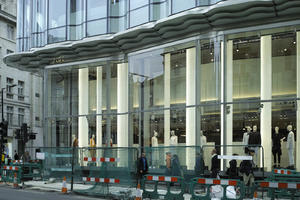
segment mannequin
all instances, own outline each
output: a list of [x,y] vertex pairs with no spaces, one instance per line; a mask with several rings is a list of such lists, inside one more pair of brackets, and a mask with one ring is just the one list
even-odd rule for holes
[[151,140],[152,147],[157,147],[158,145],[158,138],[157,140],[158,133],[155,131],[154,130],[153,136]]
[[96,147],[95,139],[95,135],[94,133],[90,139],[90,148],[94,148],[89,151],[91,152],[90,153],[91,157],[95,157],[96,151],[97,150],[93,149]]
[[207,140],[206,136],[203,135],[203,131],[201,129],[200,134],[200,143],[201,141],[200,145],[202,149],[202,145],[203,146],[207,144]]
[[73,140],[72,145],[74,147],[78,147],[78,138],[74,135],[72,135],[72,142]]
[[178,142],[178,138],[175,134],[175,132],[173,129],[171,132],[170,142],[170,146],[177,146]]
[[248,148],[255,151],[255,164],[258,165],[258,153],[259,147],[261,144],[261,136],[259,132],[257,132],[257,127],[255,124],[253,127],[253,132],[249,134],[248,146],[249,145],[250,147]]
[[288,125],[287,128],[288,133],[289,131],[287,138],[287,143],[286,147],[288,151],[289,160],[289,164],[288,168],[290,169],[294,169],[294,149],[295,145],[294,134],[292,131],[292,125]]
[[[272,136],[272,151],[274,158],[274,168],[279,167],[280,167],[280,163],[281,161],[280,157],[282,153],[281,148],[281,143],[284,138],[283,138],[281,133],[279,131],[279,127],[277,126],[273,129],[275,129],[275,131]],[[278,160],[278,165],[277,163]],[[277,158],[279,159],[276,159]]]
[[[157,148],[152,148],[152,166],[155,167],[153,168],[158,167],[159,159],[159,149]],[[158,138],[158,132],[156,131],[153,132],[153,138],[152,136],[151,141],[152,147],[158,147],[158,141],[157,136]]]
[[246,129],[247,131],[244,133],[243,138],[243,145],[245,145],[244,150],[245,154],[248,154],[249,149],[248,148],[249,137],[251,133],[251,129],[252,130],[250,126],[247,126]]

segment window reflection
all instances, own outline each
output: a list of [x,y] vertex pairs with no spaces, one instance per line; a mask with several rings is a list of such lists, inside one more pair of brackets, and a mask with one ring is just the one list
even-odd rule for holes
[[48,26],[49,28],[53,28],[62,26],[66,25],[66,0],[52,0],[50,1],[49,2],[49,22]]

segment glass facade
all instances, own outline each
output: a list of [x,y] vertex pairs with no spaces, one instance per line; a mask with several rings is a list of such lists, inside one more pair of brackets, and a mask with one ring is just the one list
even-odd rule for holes
[[[72,136],[78,136],[80,146],[89,146],[88,139],[95,135],[97,146],[109,145],[118,146],[139,146],[150,147],[176,145],[180,146],[199,145],[242,145],[247,127],[254,129],[261,134],[261,143],[264,148],[264,158],[258,153],[258,159],[264,159],[265,165],[269,167],[277,163],[273,160],[272,145],[272,136],[277,126],[283,138],[282,147],[281,166],[288,166],[290,162],[287,158],[286,139],[288,134],[287,126],[292,125],[295,135],[297,131],[297,102],[300,95],[297,89],[300,79],[297,75],[297,62],[296,57],[300,52],[296,51],[297,41],[293,27],[283,29],[276,29],[225,35],[224,37],[214,37],[176,44],[128,54],[127,59],[102,61],[89,64],[70,64],[70,66],[46,69],[47,104],[46,109],[47,132],[46,136],[47,146],[70,146],[72,142]],[[230,149],[220,149],[223,153],[230,152],[244,155],[244,147]],[[209,148],[203,148],[208,159],[210,152]],[[269,66],[263,61],[267,58],[272,61]],[[144,6],[140,5],[134,5],[139,8]],[[265,71],[271,67],[271,71]],[[153,138],[157,137],[157,143]]]
[[197,7],[212,5],[225,0],[206,0],[204,1],[192,0],[185,1],[177,0],[91,0],[18,0],[17,49],[19,52],[28,51],[32,48],[42,47],[48,44],[71,40],[80,40],[86,37],[120,32],[142,24],[159,20],[180,12]]

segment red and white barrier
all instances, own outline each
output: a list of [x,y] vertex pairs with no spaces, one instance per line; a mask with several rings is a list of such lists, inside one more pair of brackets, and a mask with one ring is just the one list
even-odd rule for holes
[[4,166],[3,169],[6,170],[18,171],[19,169],[19,167],[13,166]]
[[178,178],[177,177],[163,176],[146,176],[147,180],[152,181],[158,181],[173,182],[178,182]]
[[288,175],[292,174],[292,171],[288,170],[280,169],[276,169],[275,168],[274,173],[279,174]]
[[114,158],[98,157],[84,157],[83,160],[89,162],[119,162],[119,158]]
[[259,183],[260,187],[265,188],[270,188],[285,189],[300,189],[300,183],[288,183],[272,182],[261,182]]
[[234,180],[220,179],[211,179],[199,178],[197,181],[197,183],[202,184],[218,185],[224,185],[237,186],[238,181]]
[[13,163],[23,163],[23,161],[21,160],[13,160]]
[[83,177],[83,181],[85,182],[89,182],[104,183],[120,183],[120,180],[119,179],[109,178],[104,178],[88,177]]

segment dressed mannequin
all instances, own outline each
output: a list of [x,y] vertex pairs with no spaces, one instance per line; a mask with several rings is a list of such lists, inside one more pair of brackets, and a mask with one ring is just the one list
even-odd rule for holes
[[[159,159],[159,149],[157,148],[152,148],[152,166],[155,167],[153,168],[158,167]],[[153,132],[153,138],[152,136],[151,141],[152,147],[158,147],[158,141],[157,136],[158,138],[158,132],[156,131]]]
[[[94,133],[90,139],[90,148],[95,148],[96,146],[95,139],[95,135]],[[91,149],[90,151],[91,157],[95,157],[96,151],[95,149]]]
[[247,131],[244,133],[243,138],[243,145],[245,145],[244,150],[245,154],[248,154],[249,149],[248,148],[249,137],[251,133],[251,128],[252,127],[248,126],[246,128]]
[[[275,131],[272,135],[272,151],[274,158],[274,168],[279,167],[280,167],[280,163],[281,161],[280,157],[282,154],[281,148],[281,144],[283,140],[284,139],[282,135],[279,131],[279,127],[277,126],[275,127]],[[278,160],[278,165],[277,163]],[[279,159],[276,159],[277,158]]]
[[294,134],[292,130],[292,125],[288,125],[287,127],[288,133],[289,131],[287,138],[287,145],[286,145],[288,152],[289,160],[289,164],[288,168],[290,169],[294,169],[294,149],[295,145]]
[[154,130],[153,136],[151,140],[152,147],[157,147],[158,145],[158,138],[157,140],[158,133],[155,131]]
[[255,164],[258,165],[258,153],[259,147],[261,144],[261,136],[259,132],[257,132],[257,127],[255,124],[253,127],[253,131],[249,136],[248,144],[250,147],[248,148],[255,151]]
[[171,132],[170,142],[170,146],[177,146],[178,142],[178,138],[175,134],[175,132],[173,129]]
[[202,149],[202,145],[203,146],[207,144],[207,139],[205,135],[203,135],[203,131],[201,129],[200,134],[200,143],[201,141],[200,145]]

